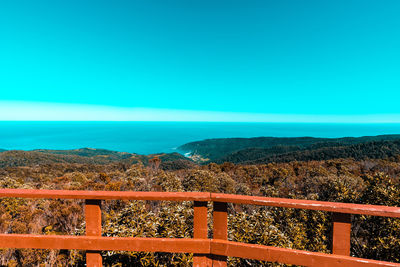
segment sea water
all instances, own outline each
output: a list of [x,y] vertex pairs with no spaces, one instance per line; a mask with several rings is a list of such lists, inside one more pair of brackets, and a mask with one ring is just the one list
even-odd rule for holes
[[73,149],[86,147],[95,148],[100,148],[118,151],[142,154],[149,154],[163,152],[174,152],[178,146],[190,142],[213,138],[244,137],[258,137],[262,136],[281,137],[299,137],[303,136],[320,137],[353,137],[389,134],[400,134],[400,124],[341,124],[307,123],[228,123],[206,122],[32,122],[2,121],[0,125],[0,149],[32,150],[37,149]]

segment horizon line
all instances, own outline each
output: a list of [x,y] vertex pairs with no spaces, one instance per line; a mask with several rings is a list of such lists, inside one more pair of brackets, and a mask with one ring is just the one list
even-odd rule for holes
[[78,121],[87,122],[187,122],[252,123],[331,123],[354,124],[366,124],[370,123],[383,124],[395,124],[400,123],[400,114],[284,114],[262,113],[218,111],[200,110],[189,110],[169,109],[138,107],[124,107],[78,104],[39,102],[17,101],[0,101],[0,121],[49,121],[78,122]]
[[93,123],[98,122],[110,123],[117,122],[115,123],[121,122],[144,123],[249,123],[249,124],[253,123],[284,124],[286,123],[291,124],[400,124],[400,122],[395,121],[393,122],[380,121],[368,122],[354,122],[342,121],[344,122],[336,121],[334,122],[306,121],[301,122],[297,121],[199,121],[184,121],[180,120],[172,121],[174,120],[169,121],[165,120],[164,121],[160,120],[159,121],[155,120],[141,120],[143,121],[137,120],[1,120],[0,118],[0,122],[83,122]]

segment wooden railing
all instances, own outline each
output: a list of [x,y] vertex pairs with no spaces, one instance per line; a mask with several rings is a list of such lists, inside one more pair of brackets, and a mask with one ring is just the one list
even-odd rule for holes
[[[59,199],[85,199],[86,236],[49,235],[11,234],[0,234],[0,248],[64,249],[70,249],[85,250],[87,266],[103,266],[100,251],[135,251],[185,253],[194,253],[193,266],[227,266],[227,256],[306,266],[400,266],[400,264],[389,262],[350,257],[350,246],[351,214],[357,214],[400,218],[400,208],[383,206],[352,204],[329,202],[235,195],[199,192],[132,192],[98,191],[37,190],[17,189],[0,189],[0,197]],[[303,209],[324,211],[333,213],[333,254],[329,254],[259,245],[240,243],[227,240],[227,203],[255,205]],[[140,200],[163,201],[194,201],[194,238],[145,238],[123,237],[101,237],[101,200]],[[208,239],[207,203],[213,201],[213,239]]]

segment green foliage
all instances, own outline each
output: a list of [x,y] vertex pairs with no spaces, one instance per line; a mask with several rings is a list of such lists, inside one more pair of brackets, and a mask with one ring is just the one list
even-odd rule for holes
[[[352,251],[354,255],[362,254],[369,258],[374,259],[378,258],[387,261],[400,262],[400,254],[394,251],[400,251],[400,223],[400,218],[390,218],[371,216],[355,216],[355,224],[358,226],[353,234]],[[362,193],[359,202],[367,204],[394,206],[399,206],[400,202],[400,184],[398,180],[396,181],[383,173],[380,172],[374,175],[366,175],[364,178],[367,185],[366,189]]]
[[[230,214],[228,220],[228,227],[229,231],[228,235],[228,239],[233,241],[246,243],[268,245],[268,246],[285,247],[287,248],[292,247],[292,243],[288,236],[281,232],[281,231],[274,223],[272,214],[264,209],[258,209],[260,210],[249,212],[238,212],[234,214]],[[241,266],[258,265],[262,265],[263,263],[258,261],[235,258],[229,258],[229,265],[234,266],[243,265]]]
[[29,151],[19,151],[15,150],[11,151],[0,151],[0,168],[23,166],[31,166],[47,164],[62,163],[91,164],[110,164],[114,163],[119,164],[123,167],[129,166],[133,164],[141,163],[148,166],[150,160],[155,157],[159,157],[162,162],[161,168],[175,170],[193,167],[193,161],[178,153],[166,153],[150,155],[141,155],[130,153],[113,151],[102,149],[81,148],[83,149],[65,150],[45,150],[45,149]]
[[[190,203],[186,203],[180,204],[168,202],[164,202],[152,208],[155,212],[148,210],[152,210],[150,204],[142,201],[135,201],[128,204],[121,210],[116,213],[113,209],[106,216],[103,226],[103,235],[108,236],[133,237],[186,238],[194,237],[191,234],[193,226],[193,210]],[[146,252],[115,252],[111,251],[104,254],[105,264],[113,267],[116,262],[124,266],[164,266],[168,265],[179,266],[188,266],[191,260],[191,256],[183,254],[154,253]]]
[[314,160],[325,160],[341,158],[353,158],[357,160],[368,158],[373,158],[380,159],[395,156],[400,154],[400,135],[382,135],[380,136],[371,136],[355,138],[318,138],[306,137],[284,138],[269,137],[247,138],[232,138],[210,139],[186,144],[179,147],[180,150],[190,153],[192,158],[200,163],[207,163],[214,162],[218,163],[231,162],[238,164],[263,164],[273,162],[307,161]]
[[216,173],[209,170],[194,170],[189,172],[189,173],[183,180],[183,185],[185,189],[189,189],[189,191],[215,192],[219,192],[234,193],[235,189],[235,185],[236,183],[230,176],[225,173],[220,172]]
[[[56,163],[31,166],[0,168],[0,188],[33,188],[83,190],[162,191],[204,191],[276,197],[399,206],[400,200],[400,157],[379,160],[375,159],[361,160],[343,159],[323,161],[276,163],[257,165],[212,164],[168,171],[140,163],[132,165],[120,164],[78,164]],[[241,205],[229,205],[229,240],[329,253],[331,248],[331,214],[325,212]],[[163,237],[188,238],[193,237],[193,203],[134,201],[103,201],[103,234],[107,236]],[[71,200],[34,200],[3,197],[0,201],[0,233],[64,234],[75,235],[84,235],[83,201]],[[400,223],[398,219],[354,215],[352,219],[352,256],[399,262],[400,238]],[[85,254],[81,251],[31,250],[0,250],[0,265],[17,266],[38,266],[43,263],[52,266],[84,266]],[[185,254],[132,252],[102,252],[106,266],[189,266],[193,255]],[[279,264],[260,262],[243,259],[229,258],[230,266],[279,266]]]

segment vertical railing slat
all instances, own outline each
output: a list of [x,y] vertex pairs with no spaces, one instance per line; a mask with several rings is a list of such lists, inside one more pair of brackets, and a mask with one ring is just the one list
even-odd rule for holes
[[350,256],[350,247],[351,225],[351,214],[339,213],[332,213],[333,227],[333,234],[332,253],[339,255]]
[[[101,236],[101,200],[93,200],[87,199],[85,202],[85,209],[86,231],[86,236]],[[86,265],[89,267],[102,267],[102,259],[100,251],[86,251]]]
[[[218,239],[227,240],[228,236],[227,229],[228,224],[227,217],[227,203],[223,202],[214,202],[213,209],[213,239]],[[227,266],[227,257],[225,256],[216,255],[212,255],[213,262],[213,266]]]
[[[209,238],[208,237],[208,224],[207,219],[208,215],[207,206],[208,202],[199,201],[195,201],[194,204],[194,238],[205,239]],[[212,266],[212,262],[209,254],[194,254],[193,259],[193,266],[199,267],[202,266]]]

